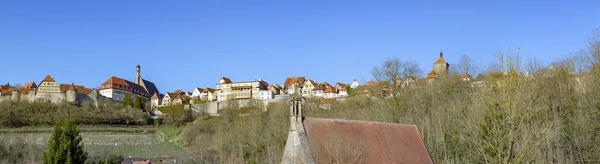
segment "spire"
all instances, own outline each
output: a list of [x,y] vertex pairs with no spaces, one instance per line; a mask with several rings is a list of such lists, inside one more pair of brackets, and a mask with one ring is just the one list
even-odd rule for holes
[[440,58],[443,58],[443,52],[444,51],[440,50]]

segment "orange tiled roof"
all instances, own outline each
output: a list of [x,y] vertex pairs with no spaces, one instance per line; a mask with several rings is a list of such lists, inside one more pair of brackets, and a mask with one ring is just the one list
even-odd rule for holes
[[289,87],[293,87],[294,84],[298,84],[299,87],[303,87],[306,80],[304,76],[299,76],[301,77],[290,77],[286,79],[283,85],[283,89],[286,90],[288,90]]
[[342,87],[339,89],[344,88],[348,87],[348,85],[338,82],[337,81],[336,86]]
[[443,57],[441,57],[439,58],[438,59],[435,63],[434,61],[434,64],[443,63],[447,63],[444,59]]
[[428,74],[426,78],[429,79],[433,79],[437,78],[437,74],[435,70],[436,69],[433,70]]
[[331,87],[331,85],[330,84],[326,82],[323,82],[320,84],[326,87]]
[[209,87],[205,88],[206,89],[202,90],[203,93],[207,92],[206,93],[208,92],[213,93],[215,92],[215,89],[211,88],[207,88]]
[[67,90],[72,90],[77,91],[77,90],[74,85],[74,83],[72,83]]
[[55,82],[55,80],[49,75],[48,75],[41,81],[44,82]]
[[337,88],[329,86],[330,87],[327,87],[324,91],[324,93],[338,93],[339,92]]
[[25,84],[24,84],[22,88],[32,89],[33,88],[37,88],[37,87],[36,83],[32,81],[33,82],[29,82]]
[[64,93],[68,90],[72,89],[71,88],[71,85],[73,85],[74,89],[80,93],[86,94],[90,94],[93,90],[92,88],[85,88],[84,86],[74,85],[73,83],[71,84],[60,84],[59,87],[61,92]]
[[10,89],[13,88],[9,85],[4,85],[0,86],[0,92],[3,96],[5,94],[9,94],[11,93]]
[[155,92],[152,96],[151,99],[158,99],[159,97],[158,98],[158,93]]
[[130,81],[120,78],[113,76],[103,83],[101,85],[100,89],[114,89],[132,92],[140,95],[144,95],[146,97],[150,97],[149,93],[141,86]]

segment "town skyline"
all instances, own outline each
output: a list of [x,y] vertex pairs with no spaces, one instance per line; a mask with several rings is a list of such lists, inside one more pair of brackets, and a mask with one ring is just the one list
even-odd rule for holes
[[[141,65],[144,77],[154,82],[162,91],[185,90],[196,87],[215,87],[219,78],[225,76],[236,81],[254,80],[260,78],[270,83],[281,84],[288,76],[302,76],[319,81],[351,83],[354,78],[363,83],[372,79],[370,69],[391,57],[417,61],[425,76],[440,50],[444,51],[446,60],[452,65],[458,63],[459,58],[465,54],[471,56],[478,65],[486,65],[494,60],[494,53],[520,48],[520,53],[525,61],[535,57],[547,64],[586,47],[586,40],[593,29],[600,27],[600,22],[594,20],[600,15],[593,7],[598,2],[590,1],[586,3],[548,2],[543,4],[526,2],[505,2],[497,4],[470,1],[437,3],[415,2],[409,4],[394,2],[365,4],[361,2],[331,2],[290,4],[278,2],[265,3],[255,2],[175,2],[166,4],[130,2],[89,2],[65,1],[32,3],[20,2],[1,2],[0,11],[4,21],[0,29],[0,54],[5,67],[16,69],[2,72],[0,83],[23,84],[32,81],[39,82],[48,74],[62,83],[73,83],[96,89],[106,78],[114,76],[133,80],[135,65]],[[460,6],[460,11],[452,8]]]

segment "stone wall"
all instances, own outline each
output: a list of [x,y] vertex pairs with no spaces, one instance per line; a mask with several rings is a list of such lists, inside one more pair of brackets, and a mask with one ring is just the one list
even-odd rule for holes
[[[190,109],[195,112],[201,112],[217,116],[219,112],[219,110],[226,108],[227,105],[231,105],[236,107],[237,108],[243,108],[254,104],[251,103],[260,103],[255,105],[257,105],[262,106],[262,110],[266,112],[268,104],[279,101],[281,100],[272,99],[270,100],[258,100],[254,99],[252,100],[233,100],[226,102],[211,102],[200,104],[196,104],[188,105],[184,106],[184,109],[188,110]],[[227,103],[235,103],[233,104],[225,104]]]

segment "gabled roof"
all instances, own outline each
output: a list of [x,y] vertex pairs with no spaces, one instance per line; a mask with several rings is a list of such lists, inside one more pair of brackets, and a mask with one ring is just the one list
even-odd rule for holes
[[198,88],[194,89],[200,91],[198,92],[203,92],[204,90],[204,88]]
[[29,82],[23,85],[22,88],[32,89],[33,88],[37,88],[37,87],[36,83],[32,81],[33,82]]
[[304,85],[308,84],[308,83],[312,85],[314,87],[315,87],[319,84],[315,83],[317,82],[313,80],[306,80],[304,83]]
[[398,124],[368,121],[361,121],[337,119],[327,119],[306,117],[302,122],[310,148],[315,163],[331,163],[333,155],[330,149],[335,149],[333,146],[343,149],[351,149],[352,153],[351,155],[360,159],[357,163],[433,163],[419,132],[418,128],[413,125]]
[[330,84],[326,82],[323,82],[319,85],[323,85],[325,87],[332,87]]
[[214,93],[216,90],[212,88],[208,88],[208,87],[202,90],[203,93],[209,93],[207,92]]
[[303,87],[306,80],[304,76],[299,76],[301,77],[290,77],[286,79],[283,85],[283,89],[286,90],[288,90],[289,87],[293,87],[294,84],[298,84],[299,87]]
[[329,86],[330,87],[327,87],[324,91],[324,93],[338,93],[339,92],[337,88]]
[[336,87],[340,87],[338,89],[346,88],[349,86],[340,82],[337,82],[336,85]]
[[44,82],[55,82],[55,80],[49,75],[48,75],[41,81]]
[[433,79],[437,78],[437,74],[434,68],[427,76],[426,78],[429,79]]

